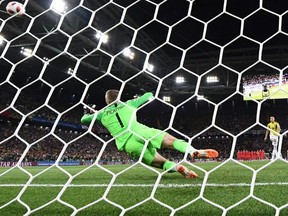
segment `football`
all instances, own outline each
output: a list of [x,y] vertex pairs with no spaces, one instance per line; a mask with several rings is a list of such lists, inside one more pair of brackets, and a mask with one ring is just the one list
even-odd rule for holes
[[25,7],[23,6],[24,5],[16,1],[11,1],[13,2],[9,2],[6,7],[6,10],[8,14],[12,15],[17,14],[21,16],[22,15],[25,13]]

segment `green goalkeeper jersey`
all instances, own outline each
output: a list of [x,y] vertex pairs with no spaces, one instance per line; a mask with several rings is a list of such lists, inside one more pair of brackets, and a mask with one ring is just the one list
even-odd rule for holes
[[[138,98],[126,101],[124,104],[124,102],[114,103],[102,110],[97,114],[96,120],[100,121],[108,130],[113,137],[115,137],[116,143],[118,150],[123,150],[123,147],[127,140],[132,134],[131,132],[136,133],[146,128],[146,126],[137,122],[136,112],[138,107],[148,101],[154,95],[151,93],[145,93],[144,95]],[[85,114],[81,119],[82,124],[88,124],[92,121],[95,114]]]

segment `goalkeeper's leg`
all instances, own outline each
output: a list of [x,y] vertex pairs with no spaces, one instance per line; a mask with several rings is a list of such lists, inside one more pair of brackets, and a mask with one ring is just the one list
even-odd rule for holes
[[195,171],[190,170],[186,167],[183,165],[175,165],[177,164],[173,162],[168,160],[162,156],[157,152],[155,152],[155,156],[154,156],[153,160],[150,165],[151,166],[158,168],[161,168],[166,171],[167,169],[169,173],[170,172],[178,172],[186,178],[195,178],[199,176],[194,172]]
[[218,157],[218,153],[216,150],[210,149],[196,149],[193,147],[188,143],[183,140],[178,139],[171,135],[167,133],[157,129],[146,127],[148,128],[138,133],[148,140],[150,140],[149,144],[155,148],[158,149],[163,148],[174,149],[182,153],[184,153],[188,152],[191,156],[193,158],[214,158]]
[[184,153],[188,152],[191,156],[193,158],[214,158],[218,157],[218,153],[216,150],[212,149],[196,149],[193,147],[188,143],[183,140],[178,139],[171,135],[167,133],[157,129],[147,127],[147,129],[145,129],[145,133],[142,133],[144,132],[138,133],[148,140],[150,140],[149,145],[150,145],[157,149],[163,148],[174,149],[182,153]]
[[166,134],[163,139],[162,144],[162,146],[163,148],[174,149],[182,153],[188,152],[191,156],[193,158],[215,158],[219,155],[217,151],[213,149],[196,149],[188,143],[183,140],[175,138],[175,137],[169,134]]
[[144,152],[144,156],[143,154],[142,162],[148,165],[153,167],[162,169],[169,172],[178,172],[184,176],[186,178],[195,178],[199,176],[194,172],[182,165],[175,165],[177,164],[168,160],[162,156],[157,152],[155,147],[150,143],[148,145],[144,150],[144,143],[139,141],[140,140],[136,137],[131,137],[125,146],[124,151],[130,155],[131,156],[138,159],[141,155],[143,150]]

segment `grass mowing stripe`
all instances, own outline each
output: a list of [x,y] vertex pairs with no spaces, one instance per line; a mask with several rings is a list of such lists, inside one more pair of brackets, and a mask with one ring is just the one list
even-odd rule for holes
[[[18,169],[11,170],[0,177],[0,207],[0,215],[24,215],[27,209],[18,202],[14,202],[4,207],[3,206],[18,197],[33,209],[39,208],[57,197],[62,188],[68,186],[60,199],[78,209],[90,205],[80,215],[94,215],[96,211],[98,215],[119,215],[122,211],[101,199],[107,195],[107,199],[125,208],[129,208],[150,197],[158,177],[158,174],[139,166],[127,169],[128,165],[107,165],[106,168],[116,174],[126,169],[125,173],[118,175],[108,194],[106,194],[106,190],[113,177],[98,167],[94,166],[79,175],[75,176],[70,184],[66,184],[69,178],[56,168],[52,168],[55,172],[51,170],[36,176],[42,169],[33,167],[26,168],[31,174],[35,176],[30,184],[20,197],[19,193],[29,180],[28,176]],[[198,214],[205,216],[223,214],[222,210],[210,204],[206,199],[226,208],[238,203],[235,208],[229,210],[228,215],[275,215],[275,208],[265,204],[268,202],[279,208],[287,205],[288,194],[283,192],[288,186],[288,162],[278,160],[263,169],[258,170],[271,161],[250,161],[244,163],[257,172],[255,184],[250,185],[254,175],[253,171],[233,162],[226,163],[209,174],[207,185],[203,185],[204,173],[199,170],[199,178],[191,180],[184,179],[177,173],[164,174],[154,195],[157,200],[175,209],[185,205],[183,209],[179,210],[179,214],[184,215]],[[126,215],[171,215],[170,210],[166,209],[151,199],[145,203],[130,210]],[[35,215],[71,215],[70,209],[55,202],[38,211]],[[203,170],[209,171],[221,163],[204,163],[197,163]],[[85,167],[64,167],[73,177]],[[253,195],[266,203],[258,202],[253,196],[239,204],[239,202],[251,194],[251,187],[254,187]],[[280,209],[279,215],[288,215],[288,208]],[[202,192],[201,187],[206,187],[203,195],[205,199],[198,199]],[[110,211],[111,207],[118,210],[117,214]],[[90,206],[96,199],[101,201]],[[196,201],[186,206],[189,202],[196,199]],[[0,173],[6,169],[0,167]]]
[[[200,187],[203,185],[201,184],[160,184],[156,187],[161,188],[175,188],[194,187]],[[209,183],[211,184],[206,184],[206,187],[250,187],[251,185],[252,184],[244,183],[223,184],[217,184]],[[114,184],[113,187],[153,187],[156,185],[152,184]],[[67,186],[70,187],[106,187],[109,185],[107,184],[71,184]],[[29,187],[63,187],[66,185],[62,184],[30,184]],[[288,182],[268,182],[266,183],[255,183],[255,186],[262,186],[281,185],[288,185]],[[21,187],[25,186],[25,184],[0,184],[0,187]]]

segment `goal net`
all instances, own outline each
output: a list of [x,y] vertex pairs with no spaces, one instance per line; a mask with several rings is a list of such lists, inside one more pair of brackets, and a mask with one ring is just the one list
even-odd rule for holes
[[[288,41],[288,4],[284,1],[268,0],[246,1],[224,0],[79,0],[20,0],[16,2],[5,0],[0,4],[0,51],[1,55],[0,90],[0,215],[207,215],[288,215],[287,172],[288,148],[286,134],[287,123],[288,93],[287,47]],[[89,126],[81,124],[84,107],[86,111],[102,110],[106,107],[105,92],[110,89],[118,89],[123,102],[148,92],[153,92],[155,98],[138,109],[137,114],[139,122],[167,132],[186,141],[197,149],[215,149],[220,153],[217,159],[193,159],[189,156],[172,150],[159,150],[160,155],[178,164],[183,164],[198,174],[198,178],[186,179],[177,173],[171,173],[145,165],[140,159],[135,159],[116,149],[115,140],[104,127],[93,120]],[[146,140],[145,149],[150,140]]]

